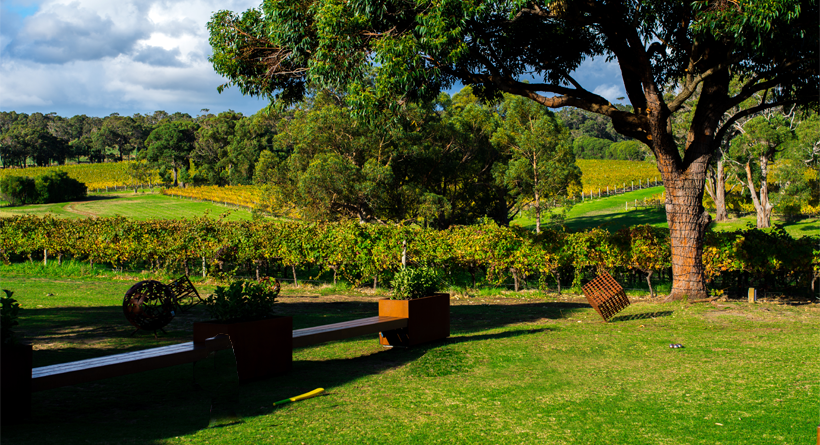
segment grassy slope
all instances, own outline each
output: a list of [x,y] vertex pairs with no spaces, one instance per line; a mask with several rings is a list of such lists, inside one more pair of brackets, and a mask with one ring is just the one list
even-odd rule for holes
[[231,208],[225,206],[203,202],[198,202],[152,193],[129,193],[120,193],[97,194],[90,196],[88,201],[0,208],[0,217],[22,214],[33,214],[38,215],[51,214],[56,217],[75,218],[92,216],[105,217],[122,216],[139,220],[152,219],[188,218],[203,216],[206,212],[215,217],[228,212],[227,220],[251,220],[251,214],[247,210]]
[[[653,187],[623,194],[585,201],[574,206],[567,214],[565,225],[568,229],[573,231],[587,229],[593,227],[604,227],[611,231],[615,231],[625,227],[641,224],[647,224],[658,227],[667,227],[665,209],[634,208],[634,202],[656,197],[663,192],[664,187]],[[773,224],[783,224],[786,231],[793,236],[820,235],[820,218],[809,218],[794,222],[786,222],[773,218]],[[748,224],[754,225],[756,221],[754,214],[740,218],[734,218],[722,223],[713,223],[710,229],[718,231],[728,231],[746,228]],[[535,221],[533,217],[524,216],[513,221],[513,223],[532,230],[535,228]],[[629,203],[629,210],[626,210],[626,203]]]
[[[37,393],[33,400],[33,424],[2,427],[3,444],[80,443],[265,443],[414,444],[418,443],[695,444],[799,444],[816,434],[820,385],[815,377],[820,337],[820,309],[815,305],[797,307],[733,302],[711,305],[636,303],[607,325],[585,304],[556,301],[554,296],[545,300],[490,297],[452,300],[452,337],[447,341],[405,350],[383,350],[369,337],[296,350],[292,374],[234,387],[242,423],[216,428],[207,428],[213,390],[193,387],[214,373],[231,371],[218,357],[192,367],[188,365]],[[20,325],[36,345],[35,366],[188,340],[193,320],[206,316],[197,311],[174,320],[158,341],[144,333],[132,337],[120,309],[122,294],[140,276],[122,276],[125,280],[91,276],[31,277],[31,271],[5,267],[2,277],[3,286],[12,288],[25,308]],[[357,295],[323,298],[310,289],[286,289],[278,310],[295,315],[295,328],[373,315],[376,310],[376,298]],[[275,409],[271,403],[318,387],[326,388],[328,395]],[[669,343],[684,343],[685,349],[669,349]]]

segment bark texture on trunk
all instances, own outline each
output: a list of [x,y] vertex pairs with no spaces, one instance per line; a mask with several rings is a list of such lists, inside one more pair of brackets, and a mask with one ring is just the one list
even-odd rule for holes
[[673,174],[671,178],[667,179],[668,175],[664,175],[664,184],[666,188],[666,207],[667,219],[670,230],[673,279],[673,288],[666,301],[685,299],[702,299],[708,294],[705,279],[705,271],[702,260],[705,231],[711,218],[702,205],[703,180],[686,178],[684,174]]

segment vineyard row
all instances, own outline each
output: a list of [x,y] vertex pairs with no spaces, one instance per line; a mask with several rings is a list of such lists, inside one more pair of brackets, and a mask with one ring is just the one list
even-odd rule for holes
[[[49,217],[18,216],[0,219],[0,256],[7,261],[71,257],[92,263],[106,263],[115,267],[158,268],[196,273],[201,269],[236,265],[251,274],[272,265],[290,267],[295,276],[297,268],[311,267],[333,272],[356,284],[369,280],[382,281],[400,268],[403,255],[409,264],[433,265],[448,272],[472,276],[474,286],[477,277],[491,283],[531,280],[577,286],[599,270],[647,275],[647,279],[669,274],[671,253],[668,230],[646,226],[637,226],[612,233],[598,228],[575,233],[549,229],[538,236],[519,228],[499,226],[491,222],[439,231],[411,226],[363,225],[355,223],[309,223],[279,221],[231,222],[209,219],[136,221],[123,218],[64,220]],[[793,238],[780,228],[764,231],[751,228],[734,232],[707,232],[703,258],[707,278],[714,287],[739,289],[751,285],[808,293],[820,271],[820,237]]]

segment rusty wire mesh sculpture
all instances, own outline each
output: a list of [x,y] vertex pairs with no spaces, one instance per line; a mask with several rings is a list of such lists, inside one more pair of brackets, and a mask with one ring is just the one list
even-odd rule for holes
[[623,289],[605,270],[597,277],[583,286],[583,291],[589,303],[599,314],[606,322],[616,314],[631,304]]
[[183,276],[167,285],[169,287],[173,295],[174,302],[180,311],[184,312],[203,301],[195,288],[187,276]]
[[200,296],[186,275],[166,285],[158,281],[150,280],[138,282],[126,292],[123,301],[123,311],[127,320],[137,328],[131,335],[140,330],[153,331],[155,336],[157,329],[165,332],[163,328],[172,320],[177,313],[186,311],[203,300]]

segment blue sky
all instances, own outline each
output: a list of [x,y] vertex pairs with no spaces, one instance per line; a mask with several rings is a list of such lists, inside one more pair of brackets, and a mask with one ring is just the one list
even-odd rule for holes
[[[228,88],[220,95],[215,88],[225,81],[214,72],[207,58],[211,53],[205,25],[213,12],[222,9],[241,11],[260,5],[260,0],[0,0],[0,111],[57,113],[62,116],[81,114],[103,117],[115,112],[126,115],[164,110],[170,113],[178,111],[196,115],[204,108],[216,113],[230,109],[252,115],[267,104],[264,100],[243,96],[234,88]],[[594,60],[585,62],[573,76],[587,88],[613,101],[625,95],[619,71],[614,64]]]

